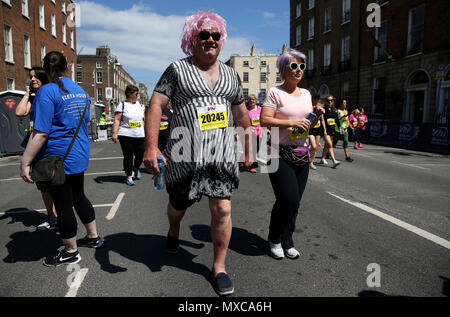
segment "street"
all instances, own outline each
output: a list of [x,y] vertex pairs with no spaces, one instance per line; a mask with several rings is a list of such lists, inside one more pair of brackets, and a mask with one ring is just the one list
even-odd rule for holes
[[[233,230],[227,258],[227,270],[235,284],[235,297],[410,296],[442,297],[450,295],[450,162],[449,156],[371,145],[359,150],[350,150],[355,162],[345,162],[341,142],[335,150],[341,165],[336,169],[317,164],[317,170],[310,170],[308,184],[301,203],[294,240],[301,255],[297,260],[284,259],[278,262],[267,255],[267,233],[274,196],[267,174],[242,173],[240,185],[232,198]],[[122,169],[122,154],[119,144],[108,142],[91,143],[91,161],[85,176],[85,192],[95,208],[99,233],[106,240],[104,246],[98,250],[79,248],[82,259],[78,267],[47,268],[42,265],[44,257],[52,255],[62,244],[55,230],[39,232],[34,228],[45,219],[45,208],[39,192],[34,185],[24,183],[19,175],[19,157],[0,159],[0,296],[103,297],[109,296],[128,297],[217,297],[211,285],[212,248],[208,199],[204,198],[188,210],[181,226],[181,249],[177,255],[166,254],[165,243],[168,226],[166,212],[168,192],[153,190],[152,176],[142,168],[142,179],[132,187],[125,185]],[[78,238],[85,236],[84,226],[79,222]],[[75,276],[79,276],[78,284],[73,282]]]

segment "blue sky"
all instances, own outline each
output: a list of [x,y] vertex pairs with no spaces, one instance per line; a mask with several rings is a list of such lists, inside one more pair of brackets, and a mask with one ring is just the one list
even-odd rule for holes
[[113,53],[137,82],[144,82],[151,91],[162,73],[169,63],[185,56],[180,49],[181,30],[186,17],[195,13],[199,10],[212,10],[224,17],[228,25],[227,29],[229,38],[219,58],[223,61],[227,60],[232,53],[249,54],[251,45],[255,43],[258,53],[279,54],[284,43],[289,44],[289,1],[247,0],[243,1],[231,0],[220,0],[209,1],[203,0],[137,1],[98,0],[94,1],[77,1],[81,8],[81,25],[77,29],[77,51],[81,54],[95,54],[95,47],[101,45],[109,45]]

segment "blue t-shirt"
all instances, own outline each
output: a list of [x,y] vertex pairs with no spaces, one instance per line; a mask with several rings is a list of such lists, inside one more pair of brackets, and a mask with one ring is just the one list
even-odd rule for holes
[[65,153],[69,146],[81,118],[87,101],[88,107],[85,114],[84,119],[72,148],[64,163],[65,170],[65,174],[76,174],[84,172],[88,169],[90,146],[87,125],[90,117],[89,112],[90,98],[81,87],[68,78],[64,77],[60,79],[68,93],[63,92],[56,83],[50,83],[43,86],[37,92],[31,112],[35,130],[50,134],[46,143],[45,143],[36,157],[38,159],[43,157],[54,156],[63,158]]

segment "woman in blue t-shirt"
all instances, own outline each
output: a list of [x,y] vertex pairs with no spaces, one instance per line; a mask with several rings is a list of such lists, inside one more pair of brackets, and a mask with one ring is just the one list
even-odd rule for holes
[[[22,158],[21,165],[21,176],[26,182],[33,183],[30,176],[30,167],[33,160],[51,156],[63,157],[72,139],[83,114],[86,104],[89,106],[90,102],[89,98],[84,90],[64,75],[67,69],[67,62],[65,56],[59,52],[53,51],[44,56],[44,69],[49,79],[50,83],[40,88],[36,95],[31,113],[34,124],[34,129]],[[81,246],[98,248],[104,243],[97,233],[94,208],[84,193],[84,173],[88,167],[90,146],[87,125],[89,118],[89,113],[87,109],[82,123],[71,150],[64,162],[65,183],[60,186],[50,188],[49,192],[54,202],[58,216],[58,227],[65,249],[58,251],[57,255],[45,258],[44,265],[49,266],[54,266],[77,263],[82,259],[76,247]],[[77,230],[77,221],[72,208],[73,206],[86,229],[88,234],[85,238],[76,240]]]

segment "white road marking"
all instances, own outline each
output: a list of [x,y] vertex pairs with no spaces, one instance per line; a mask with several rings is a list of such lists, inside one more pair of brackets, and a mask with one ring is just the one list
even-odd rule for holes
[[[104,158],[90,158],[89,161],[107,160],[116,160],[123,159],[123,157],[106,157]],[[19,166],[20,164],[20,162],[14,162],[16,163],[12,163],[0,164],[0,167],[13,166]]]
[[398,219],[383,213],[377,210],[358,202],[352,202],[336,195],[330,192],[327,193],[332,196],[341,200],[347,203],[363,210],[367,212],[383,219],[404,229],[414,233],[422,237],[435,243],[448,249],[450,249],[450,242],[440,237],[414,226],[407,223]]
[[416,168],[425,170],[429,170],[429,168],[422,167],[418,165],[414,164],[411,164],[403,163],[396,161],[392,161],[395,163],[396,163],[407,166]]
[[86,268],[84,268],[77,272],[77,273],[69,289],[69,290],[65,296],[66,297],[76,297],[78,291],[81,286],[82,282],[83,282],[88,271],[88,269]]
[[107,220],[112,220],[114,217],[119,207],[122,200],[125,195],[125,193],[120,193],[117,198],[109,212],[107,216],[106,217]]
[[[33,211],[40,212],[45,212],[48,210],[46,209],[32,209],[34,210],[29,209],[25,209],[23,210],[8,212],[0,212],[0,216],[7,215],[11,215],[24,213],[35,212]],[[100,204],[98,205],[93,205],[94,208],[111,207],[115,204]]]

